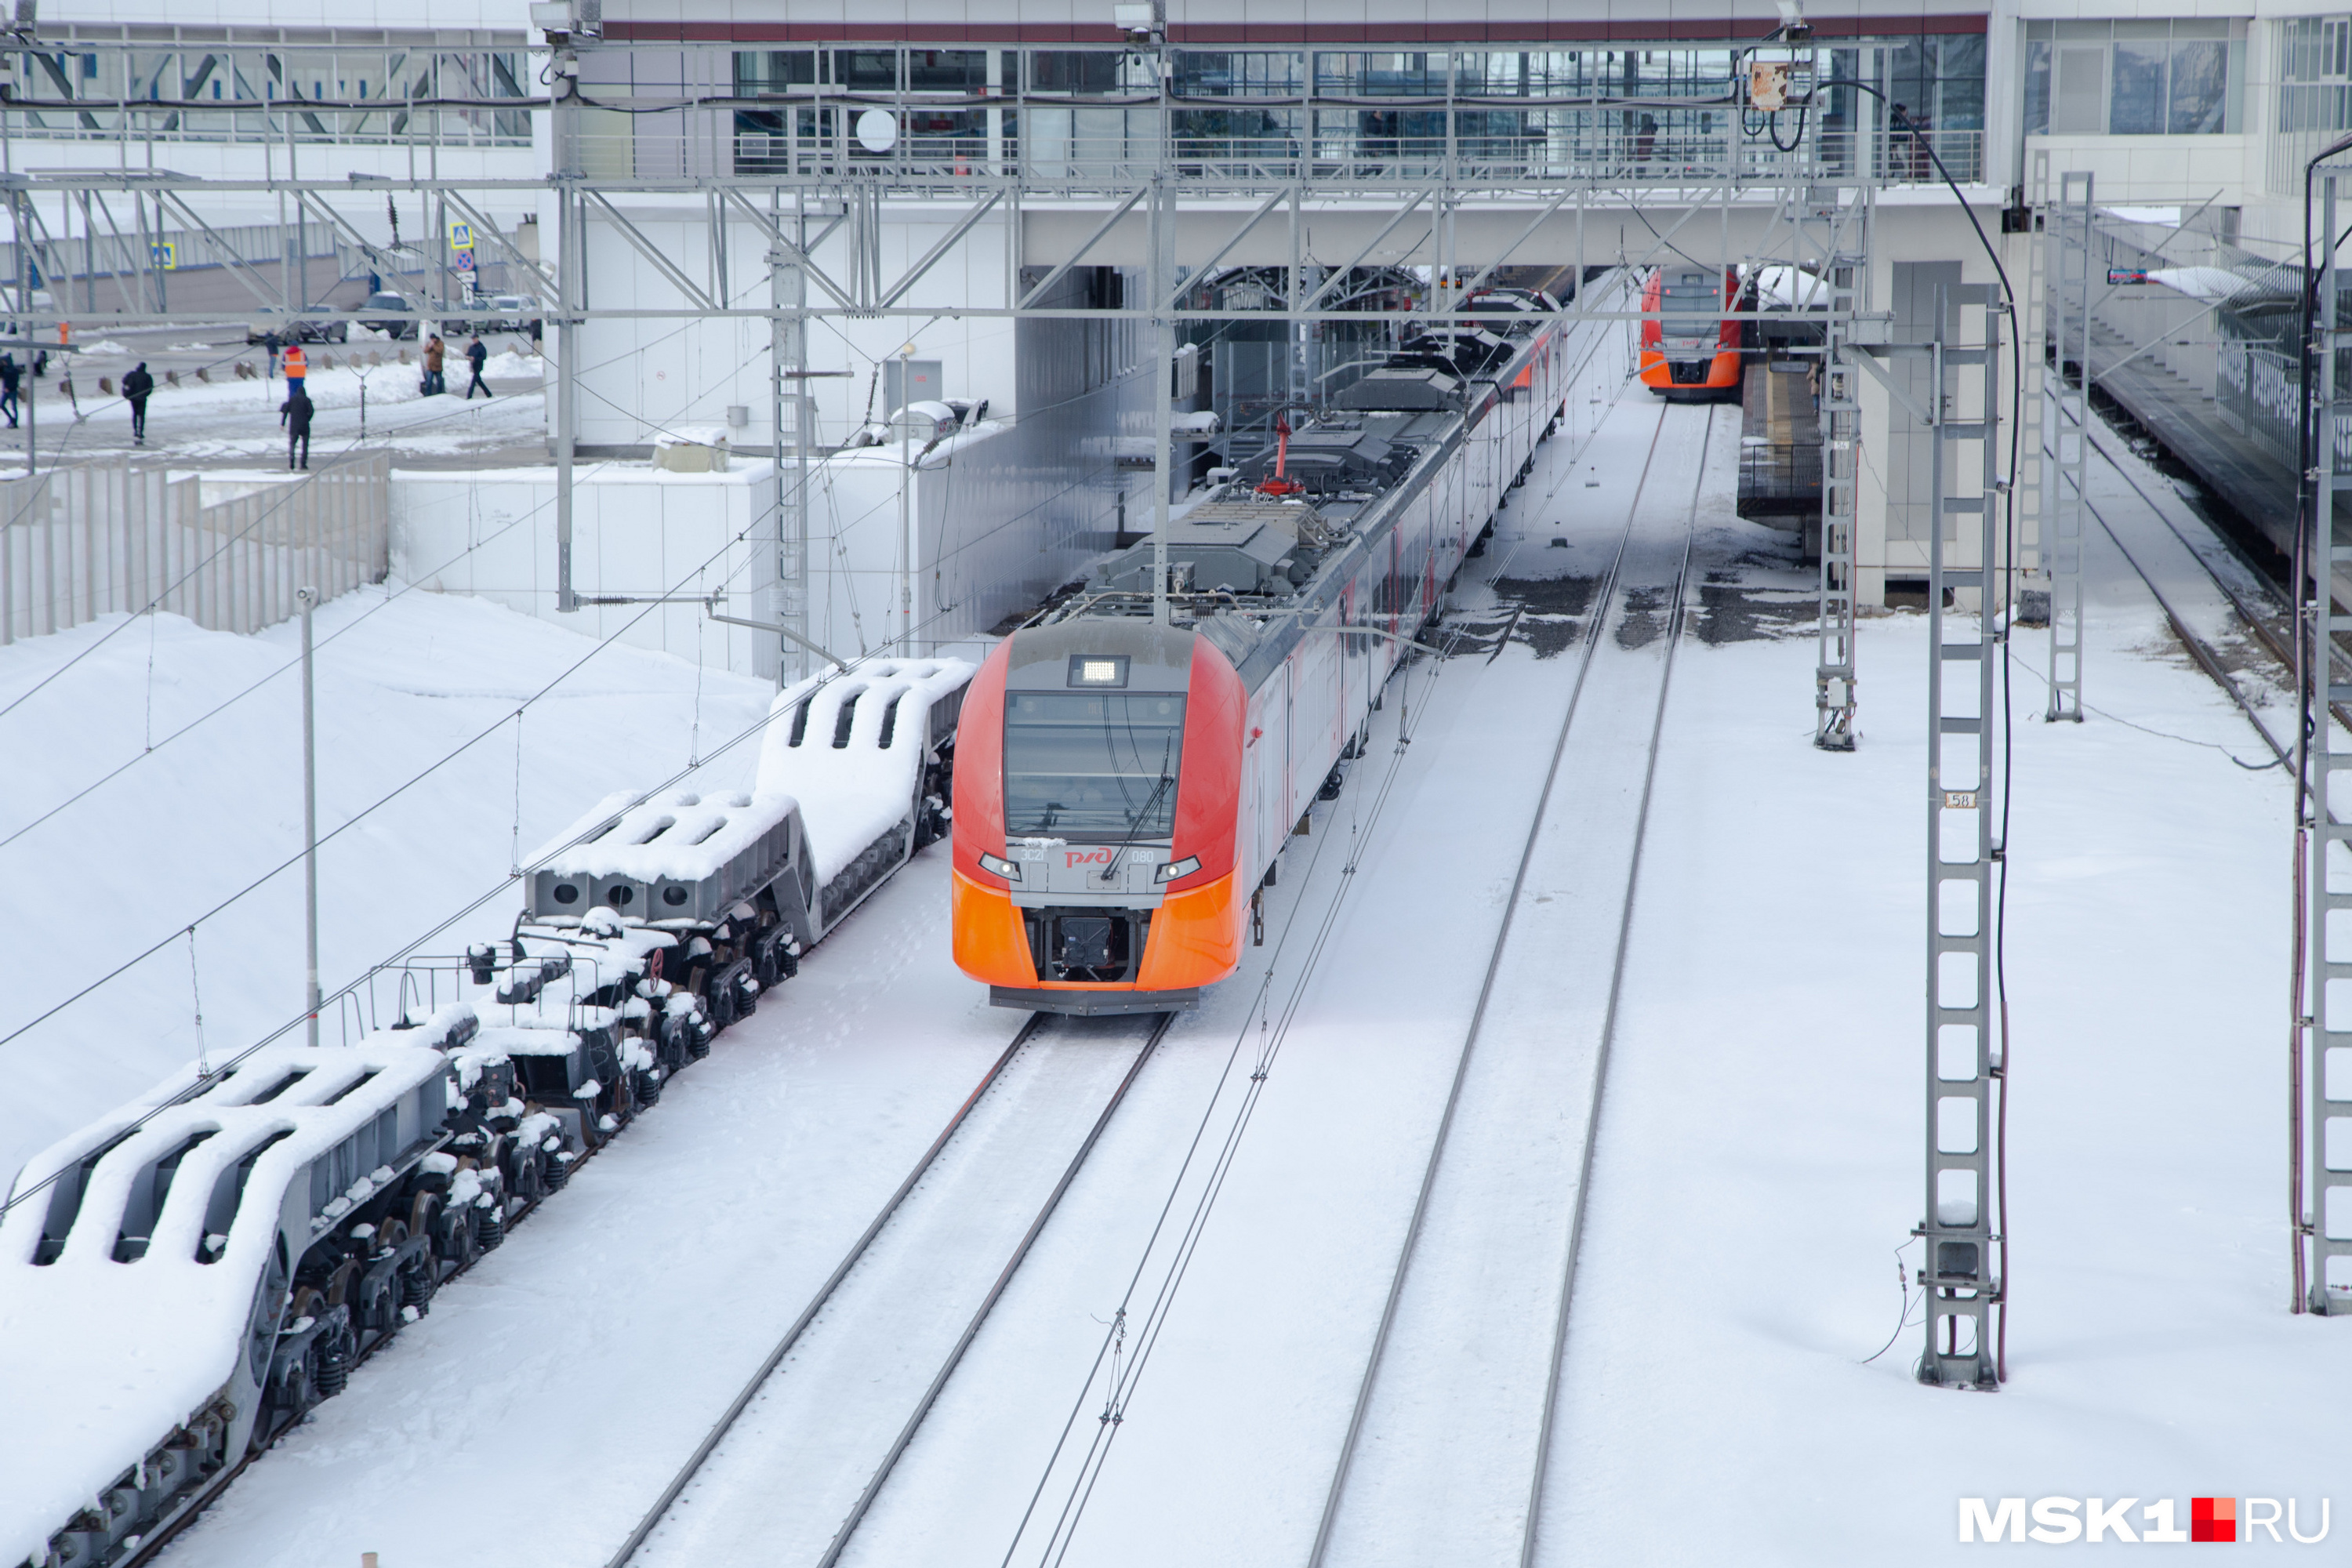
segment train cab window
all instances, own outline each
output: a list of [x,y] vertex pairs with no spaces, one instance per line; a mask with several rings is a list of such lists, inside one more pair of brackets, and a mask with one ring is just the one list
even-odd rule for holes
[[1008,699],[1003,754],[1005,828],[1008,837],[1055,837],[1077,841],[1167,838],[1172,832],[1182,741],[1183,697],[1142,693],[1013,693]]
[[1661,292],[1660,306],[1664,336],[1670,339],[1706,340],[1705,345],[1712,349],[1724,307],[1721,279],[1703,271],[1668,272]]

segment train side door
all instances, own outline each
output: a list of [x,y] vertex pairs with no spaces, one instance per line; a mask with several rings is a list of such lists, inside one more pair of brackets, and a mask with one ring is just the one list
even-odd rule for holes
[[1261,869],[1273,864],[1294,819],[1288,785],[1289,668],[1286,662],[1267,679],[1252,700],[1247,754],[1253,794],[1257,803],[1253,863]]

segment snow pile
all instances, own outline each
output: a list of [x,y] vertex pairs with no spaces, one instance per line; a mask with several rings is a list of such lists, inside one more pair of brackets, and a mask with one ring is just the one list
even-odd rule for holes
[[[756,794],[762,797],[791,796],[799,802],[809,848],[820,883],[829,882],[863,850],[910,815],[927,759],[930,710],[936,702],[955,698],[968,683],[976,667],[961,658],[882,659],[866,661],[847,672],[830,672],[795,684],[776,695],[761,753]],[[836,743],[844,708],[854,706],[845,742]]]
[[[0,1217],[0,1334],[12,1348],[0,1361],[0,1471],[9,1478],[0,1513],[0,1563],[42,1558],[48,1535],[216,1394],[236,1373],[257,1290],[277,1239],[282,1200],[317,1159],[446,1069],[438,1051],[369,1044],[329,1052],[289,1044],[266,1047],[206,1092],[163,1111],[97,1161],[57,1261],[35,1262],[51,1207],[45,1194]],[[11,1193],[71,1170],[148,1110],[167,1104],[196,1081],[193,1067],[173,1074],[142,1099],[51,1146],[25,1166]],[[197,1260],[217,1180],[262,1145],[215,1262]],[[160,1213],[143,1219],[157,1161],[205,1132],[182,1157]],[[144,1257],[116,1262],[117,1237],[144,1223],[151,1236]],[[397,1173],[381,1165],[352,1188],[371,1194]],[[301,1077],[261,1105],[249,1103],[298,1071]],[[327,1205],[328,1220],[350,1210],[348,1195]],[[404,1139],[418,1134],[414,1111],[402,1118]]]

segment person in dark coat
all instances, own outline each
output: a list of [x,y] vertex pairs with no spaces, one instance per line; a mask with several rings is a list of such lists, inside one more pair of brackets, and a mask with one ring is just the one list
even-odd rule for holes
[[488,351],[479,334],[475,334],[464,353],[471,367],[472,378],[464,399],[469,401],[478,388],[486,398],[493,395],[483,378],[483,369],[488,357]]
[[[281,421],[289,436],[289,471],[298,467],[307,470],[314,404],[299,387],[290,392],[280,410]],[[295,455],[299,445],[300,460],[298,466]]]
[[18,414],[18,396],[23,370],[12,353],[0,352],[0,413],[5,413],[11,429],[19,427]]
[[121,391],[130,406],[135,445],[143,445],[147,404],[154,386],[154,381],[144,362],[141,362],[132,371],[124,376]]

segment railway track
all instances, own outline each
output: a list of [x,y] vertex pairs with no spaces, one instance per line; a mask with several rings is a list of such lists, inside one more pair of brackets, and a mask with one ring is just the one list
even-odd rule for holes
[[[1690,571],[1699,489],[1717,415],[1710,408],[1691,470],[1666,469],[1691,485],[1679,534],[1643,524],[1643,501],[1659,457],[1654,437],[1614,561],[1595,599],[1576,679],[1455,1069],[1329,1484],[1309,1567],[1372,1554],[1450,1550],[1466,1561],[1533,1560],[1603,1084],[1633,918],[1643,835]],[[1496,1193],[1548,1184],[1529,1178],[1519,1139],[1531,1132],[1572,1147],[1573,1205],[1561,1216],[1557,1190],[1521,1195],[1550,1209],[1558,1253],[1529,1248],[1516,1207],[1494,1204]],[[1546,1039],[1545,1011],[1518,998],[1531,969],[1563,968],[1601,982],[1600,1006],[1565,1009],[1556,1051],[1478,1049],[1495,1035]],[[1617,837],[1623,891],[1607,911],[1575,908],[1599,879],[1554,868],[1591,869],[1592,850]],[[1543,1370],[1491,1361],[1503,1337],[1526,1330],[1538,1342]],[[1480,1453],[1501,1439],[1529,1453],[1516,1493]],[[1567,1124],[1506,1108],[1541,1104],[1547,1088],[1579,1104]],[[1586,689],[1612,630],[1612,668],[1591,693]],[[1516,1542],[1496,1538],[1496,1519],[1517,1513]],[[1554,820],[1554,801],[1572,798],[1574,823]],[[1528,1383],[1541,1386],[1540,1405],[1528,1408]]]
[[[606,1568],[750,1552],[743,1560],[835,1564],[1175,1016],[1150,1015],[1144,1037],[1124,1057],[1103,1047],[1136,1019],[1097,1022],[1034,1014],[1024,1023],[612,1556]],[[774,1489],[778,1476],[790,1476],[795,1510],[784,1510]]]
[[[2107,467],[2134,491],[2228,605],[2238,622],[2292,680],[2295,657],[2278,623],[2291,623],[2291,616],[2281,605],[2259,605],[2209,558],[2208,553],[2172,518],[2164,501],[2153,494],[2112,449],[2111,437],[2095,428],[2092,446]],[[2292,736],[2275,734],[2231,674],[2220,651],[2194,628],[2147,563],[2087,493],[2083,498],[2084,507],[2157,601],[2173,632],[2202,671],[2225,691],[2278,762],[2291,765]],[[2352,730],[2352,711],[2340,703],[2329,704],[2336,721]],[[2352,668],[2352,658],[2338,647],[2330,654],[2338,669]]]

